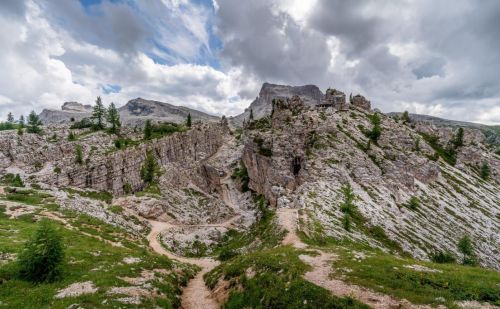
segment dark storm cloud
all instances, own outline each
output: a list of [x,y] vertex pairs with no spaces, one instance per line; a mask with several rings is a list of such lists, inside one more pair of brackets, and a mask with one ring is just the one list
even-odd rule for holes
[[311,83],[319,83],[326,77],[322,75],[329,64],[330,58],[327,44],[323,37],[316,32],[301,27],[287,14],[273,12],[268,1],[237,1],[225,0],[218,1],[219,7],[217,28],[223,40],[224,48],[221,55],[233,65],[238,66],[243,66],[250,74],[254,74],[267,81],[276,82],[301,83],[306,79]]
[[40,3],[48,13],[53,22],[60,25],[70,32],[76,40],[84,41],[102,47],[109,48],[122,52],[132,52],[137,50],[141,45],[145,44],[148,38],[151,34],[147,29],[143,22],[138,17],[133,7],[125,3],[104,1],[99,5],[93,5],[84,10],[79,1],[55,0],[49,1],[40,1]]
[[434,76],[438,76],[443,77],[445,73],[444,72],[444,66],[446,63],[444,59],[438,57],[434,57],[416,66],[412,71],[418,79],[426,78]]
[[[492,0],[477,2],[463,0],[419,1],[358,1],[318,0],[301,23],[297,23],[281,1],[236,3],[226,0],[217,2],[220,7],[218,29],[224,45],[223,58],[236,65],[242,65],[253,74],[263,80],[281,80],[290,84],[301,84],[316,83],[322,88],[334,81],[337,86],[348,91],[362,92],[372,98],[375,105],[385,111],[399,110],[404,106],[418,106],[424,111],[440,111],[440,116],[451,115],[455,117],[462,111],[473,106],[484,112],[483,116],[463,113],[461,119],[500,121],[500,116],[488,116],[487,110],[500,106],[500,34],[500,1]],[[280,34],[286,34],[286,40],[281,39]]]
[[311,27],[316,29],[325,34],[341,38],[343,51],[349,56],[354,56],[364,52],[375,45],[381,44],[384,37],[382,31],[383,23],[380,17],[375,16],[362,8],[366,2],[358,1],[328,0],[330,1],[321,1],[315,7],[309,21]]

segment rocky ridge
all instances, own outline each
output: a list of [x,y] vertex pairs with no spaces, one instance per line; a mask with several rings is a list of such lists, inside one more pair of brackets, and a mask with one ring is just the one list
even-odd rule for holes
[[[118,109],[120,116],[123,125],[130,126],[138,125],[142,126],[147,119],[157,122],[169,122],[180,123],[184,122],[188,114],[191,114],[193,121],[219,121],[219,117],[210,115],[196,110],[181,106],[177,106],[162,102],[140,98],[136,98],[129,101],[123,106]],[[81,120],[90,117],[92,112],[92,106],[74,102],[66,102],[62,105],[61,110],[45,109],[39,115],[43,124],[66,124]]]
[[[312,108],[296,96],[275,105],[271,116],[249,124],[244,132],[244,147],[242,159],[248,171],[250,188],[265,195],[274,207],[300,208],[308,215],[306,221],[312,234],[314,225],[321,224],[324,236],[352,239],[384,248],[384,244],[361,231],[348,232],[343,228],[340,204],[343,198],[341,188],[350,183],[358,197],[356,201],[359,210],[373,228],[380,227],[408,253],[421,259],[427,259],[434,250],[448,250],[456,253],[456,244],[462,235],[471,235],[477,242],[480,259],[485,266],[499,269],[500,227],[500,157],[484,145],[484,136],[479,130],[465,129],[464,146],[457,147],[456,162],[454,166],[436,157],[436,152],[422,137],[422,133],[431,134],[444,144],[449,143],[456,133],[453,129],[430,127],[423,124],[412,127],[380,114],[382,133],[377,142],[370,141],[366,133],[373,126],[370,120],[374,112],[351,103],[339,109],[330,104]],[[489,182],[479,178],[479,167],[484,163],[488,164],[491,173]],[[414,210],[407,206],[411,198],[418,199],[418,208]]]

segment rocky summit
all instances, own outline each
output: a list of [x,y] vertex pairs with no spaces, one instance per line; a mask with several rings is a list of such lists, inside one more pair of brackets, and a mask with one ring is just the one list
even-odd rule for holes
[[[61,110],[44,110],[39,116],[42,124],[0,130],[0,307],[17,308],[327,308],[493,308],[500,306],[500,153],[494,127],[434,119],[406,113],[382,114],[367,97],[331,88],[323,92],[314,85],[288,86],[264,83],[255,101],[240,115],[225,119],[184,107],[137,98],[117,109],[118,118],[107,117],[100,127],[94,106],[65,102]],[[46,255],[42,270],[33,274],[40,253],[32,248],[50,246],[49,252],[65,252],[61,255]]]

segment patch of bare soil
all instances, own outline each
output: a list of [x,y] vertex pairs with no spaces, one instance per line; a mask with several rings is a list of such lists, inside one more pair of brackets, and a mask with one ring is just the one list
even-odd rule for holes
[[91,281],[85,281],[87,282],[82,282],[74,283],[63,289],[59,290],[55,297],[56,298],[74,297],[86,294],[92,294],[97,292],[98,290]]
[[282,208],[277,210],[278,223],[285,229],[289,232],[286,235],[281,244],[287,245],[291,245],[297,248],[305,248],[306,246],[300,239],[296,233],[298,227],[298,209]]

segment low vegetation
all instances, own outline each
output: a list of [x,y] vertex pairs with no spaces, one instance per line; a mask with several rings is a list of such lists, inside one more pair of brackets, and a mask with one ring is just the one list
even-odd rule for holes
[[74,188],[64,188],[63,190],[71,194],[77,194],[83,197],[89,198],[102,201],[107,203],[111,203],[113,196],[110,192],[104,191],[79,190]]
[[[130,241],[126,231],[108,225],[94,218],[89,220],[68,212],[65,218],[74,228],[69,229],[62,222],[54,221],[50,224],[37,220],[25,220],[21,217],[10,219],[4,212],[5,208],[0,200],[0,254],[13,255],[14,259],[0,265],[0,303],[6,308],[50,308],[61,309],[71,307],[74,303],[87,308],[122,308],[137,307],[137,305],[125,304],[119,300],[130,296],[122,294],[109,294],[113,287],[133,288],[132,284],[120,278],[141,278],[143,272],[154,273],[155,279],[146,283],[161,294],[149,297],[140,297],[140,308],[176,308],[180,306],[181,287],[194,275],[195,268],[182,264],[174,264],[168,258],[153,254],[142,243],[140,239]],[[73,284],[87,281],[91,282],[97,289],[91,293],[72,297],[55,298],[59,291]],[[124,247],[113,246],[95,237],[122,242]],[[51,209],[50,204],[42,203],[35,210]],[[132,265],[125,263],[126,258],[133,261]]]
[[60,278],[61,268],[64,255],[62,239],[59,234],[48,220],[42,220],[39,224],[38,228],[26,243],[23,250],[20,252],[18,260],[19,276],[24,279],[35,282],[53,281]]
[[[399,258],[392,255],[375,250],[365,250],[361,252],[348,246],[334,248],[339,257],[333,263],[333,269],[337,271],[336,275],[343,275],[347,281],[376,290],[380,292],[394,296],[401,299],[406,299],[414,303],[433,304],[437,305],[444,304],[450,307],[455,308],[454,301],[475,300],[500,305],[500,290],[497,285],[500,280],[500,272],[481,268],[451,264],[442,264],[418,261],[410,258]],[[450,259],[447,255],[444,260]]]
[[300,251],[286,246],[256,251],[248,254],[238,256],[222,264],[204,276],[205,282],[210,288],[214,288],[220,278],[229,281],[231,286],[241,285],[241,289],[235,289],[231,293],[223,308],[370,308],[348,297],[342,298],[335,297],[328,291],[305,280],[301,275],[311,268],[299,258],[299,254],[309,254],[305,251]]

